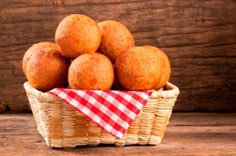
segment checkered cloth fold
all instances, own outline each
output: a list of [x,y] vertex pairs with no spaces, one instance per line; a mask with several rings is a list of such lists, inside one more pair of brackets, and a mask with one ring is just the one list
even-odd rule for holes
[[48,92],[54,95],[61,99],[65,102],[84,115],[93,122],[109,133],[118,138],[122,138],[124,134],[127,130],[129,126],[147,102],[150,97],[152,93],[151,91],[118,91],[108,90],[104,91],[98,90],[79,90],[59,88],[56,88]]

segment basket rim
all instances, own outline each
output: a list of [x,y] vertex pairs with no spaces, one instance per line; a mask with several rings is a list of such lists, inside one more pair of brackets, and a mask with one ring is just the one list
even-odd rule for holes
[[[61,102],[61,100],[53,95],[47,92],[43,92],[34,88],[30,85],[28,81],[24,82],[23,86],[27,94],[27,96],[32,95],[36,97],[37,97],[38,100],[46,102]],[[173,84],[169,82],[166,83],[165,88],[168,90],[161,90],[163,89],[157,90],[150,90],[153,92],[151,96],[151,98],[176,98],[179,94],[180,92],[178,87]]]

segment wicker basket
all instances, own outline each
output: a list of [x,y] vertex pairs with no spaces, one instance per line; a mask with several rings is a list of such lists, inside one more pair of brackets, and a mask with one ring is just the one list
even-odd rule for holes
[[76,111],[68,105],[54,96],[48,93],[44,93],[37,90],[31,87],[28,82],[25,82],[24,85],[33,114],[37,125],[37,129],[44,139],[47,145],[51,147],[60,148],[65,148],[78,146],[83,145],[87,145],[94,146],[100,144],[113,144],[117,146],[131,145],[135,144],[144,145],[156,145],[160,143],[164,135],[166,127],[169,121],[172,111],[175,102],[179,93],[179,89],[171,83],[167,83],[165,87],[167,89],[160,91],[154,91],[151,97],[145,106],[132,123],[128,129],[126,133],[122,139],[118,139],[109,134],[103,130],[95,124]]

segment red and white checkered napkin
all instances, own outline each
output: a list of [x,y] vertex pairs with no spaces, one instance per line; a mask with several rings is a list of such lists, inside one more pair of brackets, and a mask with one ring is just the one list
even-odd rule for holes
[[146,103],[152,93],[151,91],[116,91],[108,90],[104,91],[98,90],[78,90],[57,88],[48,92],[56,96],[64,101],[78,111],[83,114],[92,121],[112,135],[121,139],[128,128],[130,124],[135,118],[140,111]]

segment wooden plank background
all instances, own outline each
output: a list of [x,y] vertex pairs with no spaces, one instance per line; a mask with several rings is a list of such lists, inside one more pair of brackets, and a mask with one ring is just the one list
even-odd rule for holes
[[24,52],[34,43],[42,41],[54,41],[54,34],[57,26],[61,19],[70,14],[75,13],[86,14],[99,22],[103,20],[110,19],[116,20],[126,25],[134,35],[136,41],[136,45],[142,45],[146,44],[158,46],[164,50],[171,60],[172,68],[171,82],[177,85],[180,89],[181,93],[175,107],[176,111],[236,111],[236,74],[235,70],[236,66],[236,0],[128,0],[82,0],[78,1],[74,0],[37,0],[33,1],[25,0],[0,0],[0,112],[7,110],[11,110],[15,112],[20,112],[29,110],[26,97],[22,85],[26,80],[22,72],[21,66],[21,62]]

